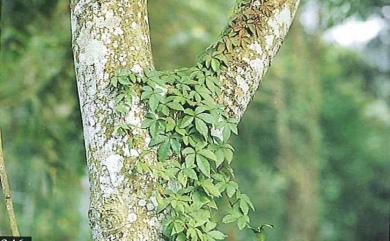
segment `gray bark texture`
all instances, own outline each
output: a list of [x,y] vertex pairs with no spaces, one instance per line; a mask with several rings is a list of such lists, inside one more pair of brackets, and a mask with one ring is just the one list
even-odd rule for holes
[[[122,240],[133,241],[161,241],[160,232],[161,217],[155,213],[156,199],[153,194],[155,180],[147,175],[140,177],[132,173],[135,163],[142,153],[147,150],[150,137],[145,129],[135,128],[131,135],[138,140],[136,147],[128,148],[128,137],[115,135],[114,128],[122,123],[140,126],[145,114],[145,108],[140,102],[140,98],[134,98],[131,110],[126,116],[117,115],[114,110],[114,100],[115,94],[109,86],[110,80],[118,69],[127,69],[140,73],[146,68],[153,68],[146,0],[73,0],[70,7],[71,11],[72,44],[83,125],[90,187],[90,208],[88,213],[94,241]],[[241,117],[283,40],[293,20],[299,0],[271,0],[278,5],[265,19],[262,25],[264,35],[250,40],[250,44],[245,48],[233,49],[234,57],[226,70],[222,72],[220,78],[223,88],[223,101],[232,116]],[[150,162],[156,162],[156,155],[147,155]],[[260,9],[265,3],[259,0],[257,5]]]

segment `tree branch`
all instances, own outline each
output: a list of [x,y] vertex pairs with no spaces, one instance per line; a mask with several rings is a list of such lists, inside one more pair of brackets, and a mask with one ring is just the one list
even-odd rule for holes
[[248,5],[244,7],[237,13],[229,26],[225,29],[224,33],[229,35],[230,33],[240,31],[249,31],[249,33],[237,37],[241,41],[238,46],[232,48],[227,46],[225,38],[212,45],[218,47],[218,45],[225,44],[224,52],[229,58],[228,65],[225,71],[221,73],[220,78],[223,86],[222,101],[229,110],[231,115],[237,118],[242,116],[249,102],[258,88],[259,84],[279,49],[286,35],[293,20],[297,8],[299,4],[299,0],[270,0],[266,1],[255,0],[257,1],[250,0]]
[[1,129],[0,132],[0,179],[5,199],[6,208],[8,215],[11,231],[12,235],[18,237],[20,236],[17,224],[13,205],[11,193],[8,181],[7,173],[6,171],[3,153],[2,146],[2,138]]

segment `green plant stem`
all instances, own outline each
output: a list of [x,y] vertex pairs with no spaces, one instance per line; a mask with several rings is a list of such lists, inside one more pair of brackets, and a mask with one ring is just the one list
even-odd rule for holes
[[12,235],[15,236],[19,237],[20,235],[17,224],[13,205],[10,188],[9,187],[8,179],[6,171],[3,153],[2,147],[2,143],[1,130],[0,128],[0,178],[5,199],[6,208],[8,215],[11,231]]

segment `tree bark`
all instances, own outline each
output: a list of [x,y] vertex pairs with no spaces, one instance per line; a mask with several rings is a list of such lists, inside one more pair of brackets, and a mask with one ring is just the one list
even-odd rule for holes
[[[131,110],[127,116],[120,116],[114,112],[114,98],[116,94],[109,87],[110,79],[118,69],[130,69],[141,74],[144,68],[153,68],[149,31],[146,0],[72,0],[71,8],[72,43],[79,96],[82,115],[90,186],[90,205],[89,216],[93,239],[97,241],[108,240],[160,241],[160,225],[162,217],[157,215],[155,211],[156,203],[153,191],[155,180],[147,175],[139,177],[133,173],[134,165],[141,154],[147,150],[150,138],[146,130],[139,128],[145,114],[145,107],[141,105],[139,98],[134,98]],[[282,43],[294,16],[299,0],[277,0],[261,1],[253,1],[255,8],[266,8],[271,2],[273,7],[264,9],[264,17],[261,23],[263,36],[249,40],[247,47],[237,47],[231,51],[233,58],[228,67],[220,76],[223,86],[221,100],[229,110],[232,116],[241,117],[272,60]],[[131,150],[128,146],[128,137],[115,135],[114,128],[122,123],[130,124],[135,127],[131,134],[138,142]],[[147,157],[150,162],[157,161],[153,153]]]

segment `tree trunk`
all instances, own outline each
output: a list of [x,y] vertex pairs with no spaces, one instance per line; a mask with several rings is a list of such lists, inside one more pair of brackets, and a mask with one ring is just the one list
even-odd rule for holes
[[320,80],[318,74],[318,62],[310,54],[309,50],[313,50],[316,46],[310,47],[310,43],[303,38],[303,28],[299,22],[292,26],[291,43],[292,51],[300,50],[299,55],[295,54],[285,73],[273,82],[275,108],[277,112],[277,130],[279,142],[279,151],[278,164],[281,172],[286,178],[288,182],[288,190],[286,194],[287,218],[287,235],[286,240],[291,241],[313,241],[317,239],[317,234],[319,214],[317,213],[319,200],[318,193],[318,167],[320,159],[320,133],[318,116],[321,97],[320,93]]
[[[160,224],[162,218],[155,213],[156,201],[152,194],[155,180],[148,175],[143,176],[133,175],[134,164],[142,153],[147,149],[150,138],[146,130],[136,127],[131,134],[138,143],[131,150],[128,146],[128,137],[115,135],[114,130],[115,126],[124,123],[139,127],[145,114],[145,108],[137,97],[133,99],[131,111],[125,116],[118,115],[114,110],[114,98],[116,94],[109,86],[110,80],[118,69],[130,69],[141,74],[144,68],[153,68],[149,31],[146,0],[73,0],[71,6],[72,43],[83,124],[90,186],[90,204],[89,217],[92,230],[93,240],[124,240],[155,241],[160,240]],[[257,38],[250,38],[247,47],[237,47],[232,50],[233,59],[220,77],[223,87],[222,99],[232,116],[241,117],[265,72],[279,48],[291,23],[299,1],[295,0],[253,1],[253,7],[262,9],[264,17],[261,23],[262,35]],[[148,156],[150,162],[156,162],[156,154]],[[264,8],[272,5],[272,8]]]

